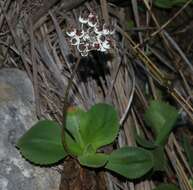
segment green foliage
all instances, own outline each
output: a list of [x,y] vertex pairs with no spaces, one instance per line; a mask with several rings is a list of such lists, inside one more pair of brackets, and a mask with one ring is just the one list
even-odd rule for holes
[[92,144],[93,148],[96,149],[108,144],[112,143],[115,139],[118,133],[119,127],[118,118],[117,114],[115,110],[112,106],[105,104],[100,104],[102,103],[94,105],[88,112],[86,112],[81,115],[80,122],[80,133],[85,144]]
[[167,9],[171,8],[175,6],[180,6],[187,2],[189,0],[154,0],[154,3],[157,7]]
[[164,102],[158,101],[152,101],[151,100],[150,105],[145,114],[145,120],[146,124],[154,130],[156,138],[155,143],[159,145],[165,145],[165,144],[170,133],[172,129],[173,128],[178,116],[178,113],[176,109],[172,106]]
[[[17,146],[21,151],[22,155],[27,159],[37,164],[52,164],[65,157],[67,152],[74,156],[79,156],[79,160],[86,165],[95,166],[91,163],[93,159],[92,154],[96,156],[96,150],[102,146],[112,143],[116,137],[118,133],[119,127],[118,118],[117,114],[115,110],[112,106],[105,104],[95,104],[87,113],[80,109],[75,109],[67,113],[66,121],[65,142],[67,146],[67,150],[65,152],[61,142],[61,127],[54,122],[50,121],[40,121],[27,132],[18,142]],[[102,156],[97,154],[96,161],[97,162],[101,161]]]
[[101,167],[105,165],[108,160],[108,155],[100,153],[93,153],[95,154],[83,155],[78,157],[78,159],[81,165],[95,168]]
[[179,189],[176,185],[170,184],[162,184],[157,187],[152,190],[179,190]]
[[127,24],[128,29],[132,29],[135,25],[134,21],[133,20],[129,20]]
[[136,137],[135,138],[138,145],[146,149],[154,149],[158,146],[155,144],[153,144],[155,143],[147,140],[142,136],[136,135]]
[[66,127],[69,133],[65,133],[65,135],[66,143],[71,154],[78,156],[82,154],[85,147],[91,144],[95,152],[96,152],[96,150],[102,146],[112,143],[118,134],[119,126],[117,114],[113,107],[109,105],[105,104],[95,104],[88,112],[84,112],[84,111],[80,109],[76,109],[72,112],[69,112],[67,116],[67,122]]
[[72,109],[68,112],[66,118],[64,140],[66,146],[63,146],[61,137],[62,129],[58,124],[52,121],[40,121],[22,136],[18,141],[17,146],[25,158],[36,164],[53,164],[66,157],[67,153],[74,157],[76,157],[81,165],[95,168],[102,167],[115,172],[127,178],[132,179],[140,178],[150,171],[162,171],[165,167],[166,163],[164,153],[163,141],[165,142],[177,118],[177,111],[172,107],[162,102],[152,101],[145,115],[145,120],[150,127],[156,132],[156,142],[148,142],[144,137],[138,136],[136,138],[138,144],[142,147],[124,147],[116,150],[109,154],[99,153],[98,149],[113,142],[118,134],[119,128],[118,115],[116,111],[112,106],[105,104],[96,104],[87,112],[84,111],[78,108]]
[[17,144],[17,146],[20,150],[22,155],[27,159],[36,164],[42,165],[51,164],[55,163],[62,159],[67,155],[65,151],[61,142],[61,127],[56,123],[55,122],[46,120],[47,121],[40,121],[25,133],[20,139]]
[[65,134],[65,142],[68,148],[68,151],[71,155],[76,156],[80,155],[82,154],[84,150],[85,144],[80,133],[80,118],[84,117],[85,113],[84,111],[78,108],[76,108],[72,110],[74,111],[68,111],[66,118],[66,128],[67,132]]
[[154,160],[154,171],[165,171],[167,162],[166,163],[166,158],[164,152],[164,147],[158,146],[160,147],[156,147],[153,151],[152,149],[152,152]]
[[124,147],[117,150],[116,150],[109,155],[109,158],[107,163],[105,167],[108,169],[120,174],[121,175],[127,178],[132,179],[138,178],[144,175],[153,168],[153,159],[152,154],[148,151],[144,149],[137,147]]
[[164,148],[163,146],[159,146],[157,145],[153,142],[147,141],[144,137],[140,136],[136,136],[136,140],[139,146],[140,146],[151,151],[151,152],[153,159],[153,170],[156,171],[164,171],[166,168],[166,160],[164,152]]
[[160,101],[151,101],[149,107],[146,111],[145,116],[145,121],[148,126],[151,127],[155,134],[156,138],[154,142],[150,141],[148,141],[142,136],[140,136],[136,135],[136,140],[139,146],[140,146],[152,152],[154,165],[153,168],[154,171],[164,171],[166,167],[166,160],[164,152],[164,146],[167,141],[169,135],[177,119],[178,115],[178,113],[176,109],[170,105]]

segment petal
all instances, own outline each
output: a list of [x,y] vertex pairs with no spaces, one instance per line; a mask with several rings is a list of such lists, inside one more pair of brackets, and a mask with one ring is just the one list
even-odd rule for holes
[[97,16],[96,15],[92,13],[91,12],[88,16],[88,18],[92,18]]
[[103,33],[104,32],[100,29],[98,28],[100,27],[95,26],[94,28],[94,32],[99,35],[102,35]]
[[115,29],[111,30],[110,29],[109,34],[112,35],[115,33]]
[[90,39],[90,36],[87,34],[86,33],[83,37],[83,41],[84,39],[85,41]]
[[70,37],[74,37],[76,34],[76,30],[75,29],[73,30],[65,33]]
[[78,45],[80,43],[80,39],[77,37],[75,37],[70,40],[71,41],[71,45]]
[[91,27],[95,27],[97,24],[97,22],[89,21],[88,20],[88,25]]
[[83,24],[86,24],[88,21],[89,20],[80,16],[79,17],[79,22]]
[[99,51],[104,52],[107,50],[101,45]]
[[88,56],[88,51],[84,51],[86,52],[81,52],[81,56],[86,57],[84,56]]
[[106,35],[107,35],[111,32],[107,29],[105,27],[103,30],[103,34]]
[[102,43],[106,41],[106,36],[102,34],[103,35],[97,35],[97,41],[100,43]]
[[86,45],[87,44],[81,43],[83,44],[78,44],[77,47],[78,51],[81,52],[87,51],[88,49]]
[[110,49],[110,45],[108,41],[107,40],[103,42],[102,45],[105,49]]

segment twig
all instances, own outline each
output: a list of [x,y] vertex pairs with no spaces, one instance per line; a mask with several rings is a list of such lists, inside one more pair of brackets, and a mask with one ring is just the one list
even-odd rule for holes
[[177,16],[180,16],[178,15],[182,13],[181,12],[193,1],[191,0],[190,0],[186,2],[187,3],[183,5],[185,6],[183,6],[173,15],[171,19],[169,19],[166,23],[159,27],[157,31],[156,31],[151,34],[150,35],[148,38],[144,39],[143,43],[136,44],[136,47],[140,47],[146,43],[151,39],[154,37],[167,27]]
[[187,58],[176,42],[175,42],[169,34],[168,32],[164,31],[164,34],[168,40],[171,44],[176,50],[184,61],[189,67],[192,71],[193,73],[193,67],[191,63]]
[[33,27],[30,19],[29,23],[30,21],[30,33],[31,49],[31,60],[32,62],[33,76],[34,91],[35,95],[36,109],[37,116],[40,117],[41,112],[40,109],[39,94],[38,79],[38,67],[35,54],[35,47],[34,40]]
[[25,55],[23,52],[21,42],[20,44],[19,38],[12,27],[11,23],[7,15],[3,6],[2,2],[0,2],[0,6],[4,15],[6,21],[11,33],[14,40],[14,41],[19,53],[20,53],[21,59],[24,65],[28,75],[31,80],[32,80],[32,76],[29,66],[26,62]]
[[108,10],[107,1],[105,0],[100,0],[101,7],[102,11],[103,18],[106,24],[109,24],[109,19]]

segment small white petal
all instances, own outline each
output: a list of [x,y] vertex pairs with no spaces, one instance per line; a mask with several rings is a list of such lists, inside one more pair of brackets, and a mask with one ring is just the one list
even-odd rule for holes
[[88,18],[92,18],[96,16],[92,13],[91,12],[88,16]]
[[95,25],[94,30],[94,32],[99,35],[102,35],[103,33],[103,31],[99,30]]
[[97,24],[97,22],[93,23],[93,22],[88,21],[88,25],[91,27],[95,27]]
[[106,41],[106,37],[103,35],[97,35],[97,40],[100,44]]
[[102,35],[100,34],[99,33],[96,37],[98,42],[99,41],[100,43],[101,40],[100,39]]
[[74,31],[66,32],[66,34],[70,37],[74,37],[76,34],[76,30],[72,30]]
[[103,30],[103,34],[106,35],[107,35],[111,32],[107,29],[105,27]]
[[110,49],[110,45],[108,41],[107,40],[103,42],[102,45],[105,49]]
[[99,51],[104,52],[107,50],[101,45]]
[[70,40],[71,41],[71,45],[78,45],[80,43],[80,39],[77,37],[75,37]]
[[81,52],[81,54],[83,57],[88,56],[88,51],[84,51],[86,52]]
[[110,30],[109,33],[111,35],[113,35],[115,32],[115,28],[114,30]]
[[83,17],[79,16],[79,22],[83,24],[86,24],[88,21],[88,19],[84,19]]
[[90,39],[90,36],[86,33],[83,37],[84,42],[85,41]]
[[[81,52],[87,51],[88,49],[86,45],[87,44],[82,43],[80,44],[78,44],[77,47],[78,51]],[[85,48],[81,50],[80,46],[83,45],[84,47]]]

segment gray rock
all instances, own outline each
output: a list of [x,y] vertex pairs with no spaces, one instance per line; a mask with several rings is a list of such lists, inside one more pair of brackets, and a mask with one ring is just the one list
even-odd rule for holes
[[2,69],[0,72],[0,190],[55,190],[59,189],[60,177],[59,173],[52,168],[45,168],[39,167],[32,165],[22,158],[18,151],[15,147],[17,141],[27,129],[29,129],[37,120],[35,113],[34,96],[32,84],[31,82],[25,73],[19,70],[15,69]]

